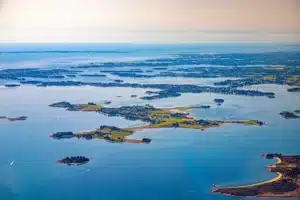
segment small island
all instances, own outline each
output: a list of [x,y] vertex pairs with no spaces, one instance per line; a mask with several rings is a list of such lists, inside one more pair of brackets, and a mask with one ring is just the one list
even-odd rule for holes
[[4,86],[8,88],[13,88],[22,86],[19,84],[5,84]]
[[106,75],[102,74],[79,74],[79,76],[84,77],[106,77]]
[[22,121],[27,120],[28,117],[27,116],[13,117],[0,116],[0,120],[3,119],[7,119],[7,120],[12,122],[17,121]]
[[268,167],[269,172],[276,172],[278,176],[268,181],[242,186],[223,188],[214,186],[213,191],[214,193],[218,193],[222,194],[243,197],[270,197],[275,198],[275,197],[279,198],[288,197],[299,197],[300,195],[300,155],[285,155],[274,153],[270,153],[262,156],[268,159],[273,159],[274,157],[277,161],[277,163]]
[[113,103],[110,101],[103,101],[105,102],[103,103],[107,105]]
[[76,75],[74,74],[67,74],[66,77],[72,78],[76,78]]
[[67,166],[76,165],[81,165],[86,164],[90,161],[89,158],[87,158],[83,156],[74,156],[70,157],[66,157],[57,161],[57,163],[64,164],[69,165]]
[[207,93],[228,94],[234,95],[253,96],[264,96],[270,98],[274,98],[276,93],[270,92],[265,92],[254,90],[246,90],[238,89],[234,87],[220,87],[204,86],[190,85],[182,84],[184,85],[166,84],[149,84],[127,83],[105,82],[88,82],[71,80],[65,81],[67,80],[57,81],[47,81],[29,80],[25,80],[19,82],[22,84],[26,84],[35,85],[38,87],[65,86],[63,87],[74,86],[82,86],[105,87],[103,88],[112,87],[121,87],[132,88],[155,89],[159,89],[159,91],[154,91],[146,92],[146,96],[139,97],[140,99],[147,100],[151,100],[165,98],[178,97],[185,93]]
[[300,116],[297,115],[291,112],[285,111],[283,111],[279,113],[283,118],[288,119],[295,119],[300,118]]
[[119,83],[125,82],[123,80],[119,79],[115,79],[114,82]]
[[224,103],[224,101],[226,100],[217,98],[213,100],[215,101],[214,102],[218,104],[216,105],[222,105],[220,104]]
[[204,109],[208,109],[212,107],[209,105],[201,105],[200,108]]
[[290,92],[300,92],[300,87],[295,87],[291,88],[288,88],[287,91]]

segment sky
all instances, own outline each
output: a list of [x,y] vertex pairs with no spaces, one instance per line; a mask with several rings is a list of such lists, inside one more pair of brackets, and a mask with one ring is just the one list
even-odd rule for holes
[[202,43],[265,42],[300,42],[300,0],[0,0],[0,42],[70,42],[125,43]]

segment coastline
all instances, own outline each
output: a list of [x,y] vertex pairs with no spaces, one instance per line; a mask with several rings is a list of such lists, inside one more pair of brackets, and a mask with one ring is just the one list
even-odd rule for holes
[[[258,186],[269,183],[272,183],[277,181],[281,179],[283,175],[282,173],[277,172],[277,176],[276,176],[273,178],[269,180],[260,182],[247,185],[239,186],[231,187],[231,189],[245,188],[249,187]],[[282,160],[280,158],[276,157],[274,158],[277,160],[276,164],[278,164],[282,163]]]
[[214,193],[219,193],[225,195],[241,197],[281,197],[279,198],[286,197],[299,197],[300,193],[300,185],[298,177],[299,174],[297,166],[299,161],[299,155],[293,156],[283,156],[280,154],[273,154],[267,154],[266,158],[268,158],[267,156],[273,155],[273,160],[274,158],[277,160],[276,164],[270,165],[268,166],[269,172],[276,172],[277,176],[269,180],[257,183],[246,185],[240,186],[219,188],[214,185],[212,191]]
[[[242,186],[255,183],[257,184],[272,180],[278,176],[277,172],[268,173],[268,166],[277,163],[276,159],[267,160],[260,158],[260,154],[276,151],[289,154],[299,154],[300,137],[297,127],[300,121],[294,120],[286,120],[280,116],[278,112],[300,109],[295,103],[295,99],[300,93],[287,92],[288,84],[267,84],[239,87],[242,89],[264,91],[273,91],[276,95],[275,99],[260,97],[244,96],[210,93],[187,93],[179,97],[150,100],[141,100],[147,91],[161,91],[153,88],[127,88],[123,87],[109,88],[90,86],[73,86],[37,87],[33,85],[23,85],[17,88],[0,88],[2,114],[11,117],[16,117],[23,114],[29,117],[27,121],[13,122],[0,119],[0,130],[2,154],[1,165],[3,172],[3,183],[0,196],[4,195],[3,200],[12,200],[20,197],[26,199],[42,197],[48,200],[59,198],[76,200],[85,197],[93,199],[99,198],[121,200],[125,198],[140,197],[154,200],[174,198],[172,200],[188,199],[227,200],[260,200],[260,197],[242,197],[228,196],[218,193],[211,193],[213,183],[220,187]],[[94,137],[90,141],[83,136],[57,140],[47,137],[51,134],[60,131],[71,131],[75,134],[81,131],[91,134],[102,125],[113,125],[123,129],[150,124],[139,120],[129,120],[122,117],[110,117],[97,112],[87,112],[96,110],[97,106],[90,105],[84,112],[69,112],[62,109],[48,108],[47,104],[65,100],[75,104],[93,102],[109,108],[150,104],[161,109],[179,106],[209,104],[212,108],[186,110],[198,119],[213,120],[226,120],[257,119],[266,121],[267,125],[261,127],[230,123],[225,123],[220,126],[205,129],[159,128],[141,129],[126,138],[123,143],[113,143],[99,137]],[[128,44],[128,52],[121,54],[94,53],[90,52],[76,53],[76,49],[84,51],[88,48],[96,48],[97,44],[82,44],[77,47],[70,48],[70,52],[28,53],[5,53],[3,69],[12,68],[38,67],[42,70],[42,76],[48,76],[46,68],[67,70],[77,66],[91,66],[103,61],[132,60],[153,58],[167,56],[180,58],[179,53],[192,54],[207,53],[218,60],[217,51],[225,53],[229,51],[244,54],[243,50],[236,52],[240,45],[216,46],[205,45],[198,50],[194,47],[168,47],[168,52],[161,51],[159,46],[148,50],[146,43],[139,52]],[[131,71],[131,69],[142,70],[140,74],[151,75],[160,73],[150,65],[143,67],[111,67],[107,66],[100,68],[83,69],[75,75],[64,73],[65,79],[51,78],[25,78],[26,80],[57,81],[112,82],[140,84],[182,84],[212,86],[217,82],[236,79],[241,81],[228,81],[227,87],[237,84],[252,84],[251,78],[228,77],[226,72],[215,78],[199,78],[175,77],[181,73],[185,76],[200,74],[201,68],[213,72],[212,68],[219,69],[215,74],[224,71],[236,71],[243,76],[249,74],[239,72],[241,68],[233,65],[224,66],[208,65],[183,65],[175,66],[171,64],[166,72],[174,72],[174,77],[163,77],[148,78],[123,77],[104,72],[100,70]],[[91,162],[85,165],[75,165],[58,164],[54,162],[67,156],[78,156],[78,154],[90,158]],[[152,143],[147,146],[143,144],[135,144],[131,138],[140,139],[144,137],[152,138]],[[80,77],[82,73],[91,75],[96,73],[107,74],[106,78]],[[219,107],[213,102],[213,98],[225,98],[225,103]],[[234,54],[222,61],[226,63],[233,62],[239,54]],[[273,45],[269,51],[284,51],[285,46],[277,46]],[[54,44],[48,48],[55,50],[62,48],[68,44]],[[245,51],[256,51],[251,44],[244,44]],[[123,51],[127,50],[117,44],[109,48]],[[277,55],[282,62],[288,62],[286,56]],[[13,83],[19,81],[2,79],[2,83]],[[33,44],[29,47],[37,51],[42,48]],[[256,44],[261,51],[266,51],[262,44]],[[104,104],[105,100],[113,101],[109,106]],[[273,56],[265,62],[271,65]],[[253,58],[260,58],[262,54],[255,54]],[[269,200],[280,199],[275,197],[264,198]],[[137,94],[137,98],[131,98],[130,94]],[[267,70],[273,74],[278,73],[274,70]],[[255,66],[245,66],[255,70]],[[29,70],[23,69],[27,75]],[[248,54],[243,57],[248,60]],[[236,59],[237,63],[244,61]],[[21,62],[28,60],[33,62]]]

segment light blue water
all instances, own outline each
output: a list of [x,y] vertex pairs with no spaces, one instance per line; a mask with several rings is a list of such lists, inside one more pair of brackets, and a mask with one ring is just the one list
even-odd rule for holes
[[[62,87],[41,88],[30,86],[22,86],[18,88],[6,88],[0,87],[0,115],[16,116],[25,115],[29,117],[27,121],[8,122],[0,120],[0,200],[34,200],[38,199],[49,200],[81,199],[94,200],[120,200],[133,199],[180,200],[184,199],[195,200],[229,200],[234,198],[210,193],[212,183],[220,186],[246,184],[266,180],[276,175],[266,171],[266,167],[275,161],[260,158],[261,153],[274,152],[280,152],[288,154],[300,154],[299,120],[285,120],[277,114],[283,110],[294,110],[300,108],[300,93],[286,93],[286,88],[273,85],[262,85],[258,89],[276,92],[277,98],[271,99],[260,97],[246,97],[227,95],[205,94],[185,94],[178,98],[162,99],[147,101],[136,98],[130,98],[131,93],[142,97],[146,90],[127,88]],[[257,119],[267,122],[266,126],[259,127],[255,126],[228,125],[203,131],[195,130],[171,129],[143,130],[131,136],[135,138],[149,137],[153,139],[152,143],[147,145],[119,144],[113,144],[100,140],[55,140],[48,138],[51,133],[59,131],[76,131],[93,129],[102,125],[111,125],[127,127],[142,123],[130,121],[119,118],[110,118],[96,113],[68,112],[63,109],[47,107],[51,103],[63,100],[74,102],[85,102],[89,101],[100,102],[111,100],[113,106],[150,103],[159,107],[169,107],[208,104],[213,107],[209,110],[203,110],[195,109],[191,111],[195,117],[209,119]],[[91,162],[86,165],[75,167],[69,167],[54,163],[57,159],[74,155],[83,155],[91,158]],[[193,84],[208,85],[212,83],[211,79],[181,79],[173,80],[182,84],[192,82]],[[226,102],[221,106],[216,106],[212,100],[217,97],[224,98]],[[15,57],[11,64],[22,63],[24,58]],[[34,62],[43,56],[34,54],[28,57]],[[172,79],[162,80],[153,80],[170,83]],[[127,79],[128,82],[137,82],[139,79]],[[9,164],[15,159],[14,165]],[[55,53],[49,56],[55,58]],[[153,53],[152,57],[159,56]]]
[[0,44],[0,69],[12,68],[57,67],[65,67],[71,65],[76,65],[90,63],[117,61],[131,61],[155,58],[168,57],[178,53],[199,53],[203,54],[230,53],[253,53],[266,52],[291,51],[300,50],[300,45],[282,44],[202,44],[163,44],[159,45],[139,44]]

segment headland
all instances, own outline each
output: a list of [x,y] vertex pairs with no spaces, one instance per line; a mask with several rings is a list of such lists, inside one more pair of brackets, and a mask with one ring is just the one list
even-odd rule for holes
[[283,155],[275,153],[267,154],[262,156],[268,159],[273,159],[274,157],[277,161],[277,163],[268,167],[269,172],[276,172],[277,176],[270,180],[258,183],[243,186],[229,187],[225,188],[219,187],[214,186],[213,191],[214,193],[218,193],[222,194],[243,197],[288,197],[300,197],[300,177],[299,179],[300,171],[300,155]]

